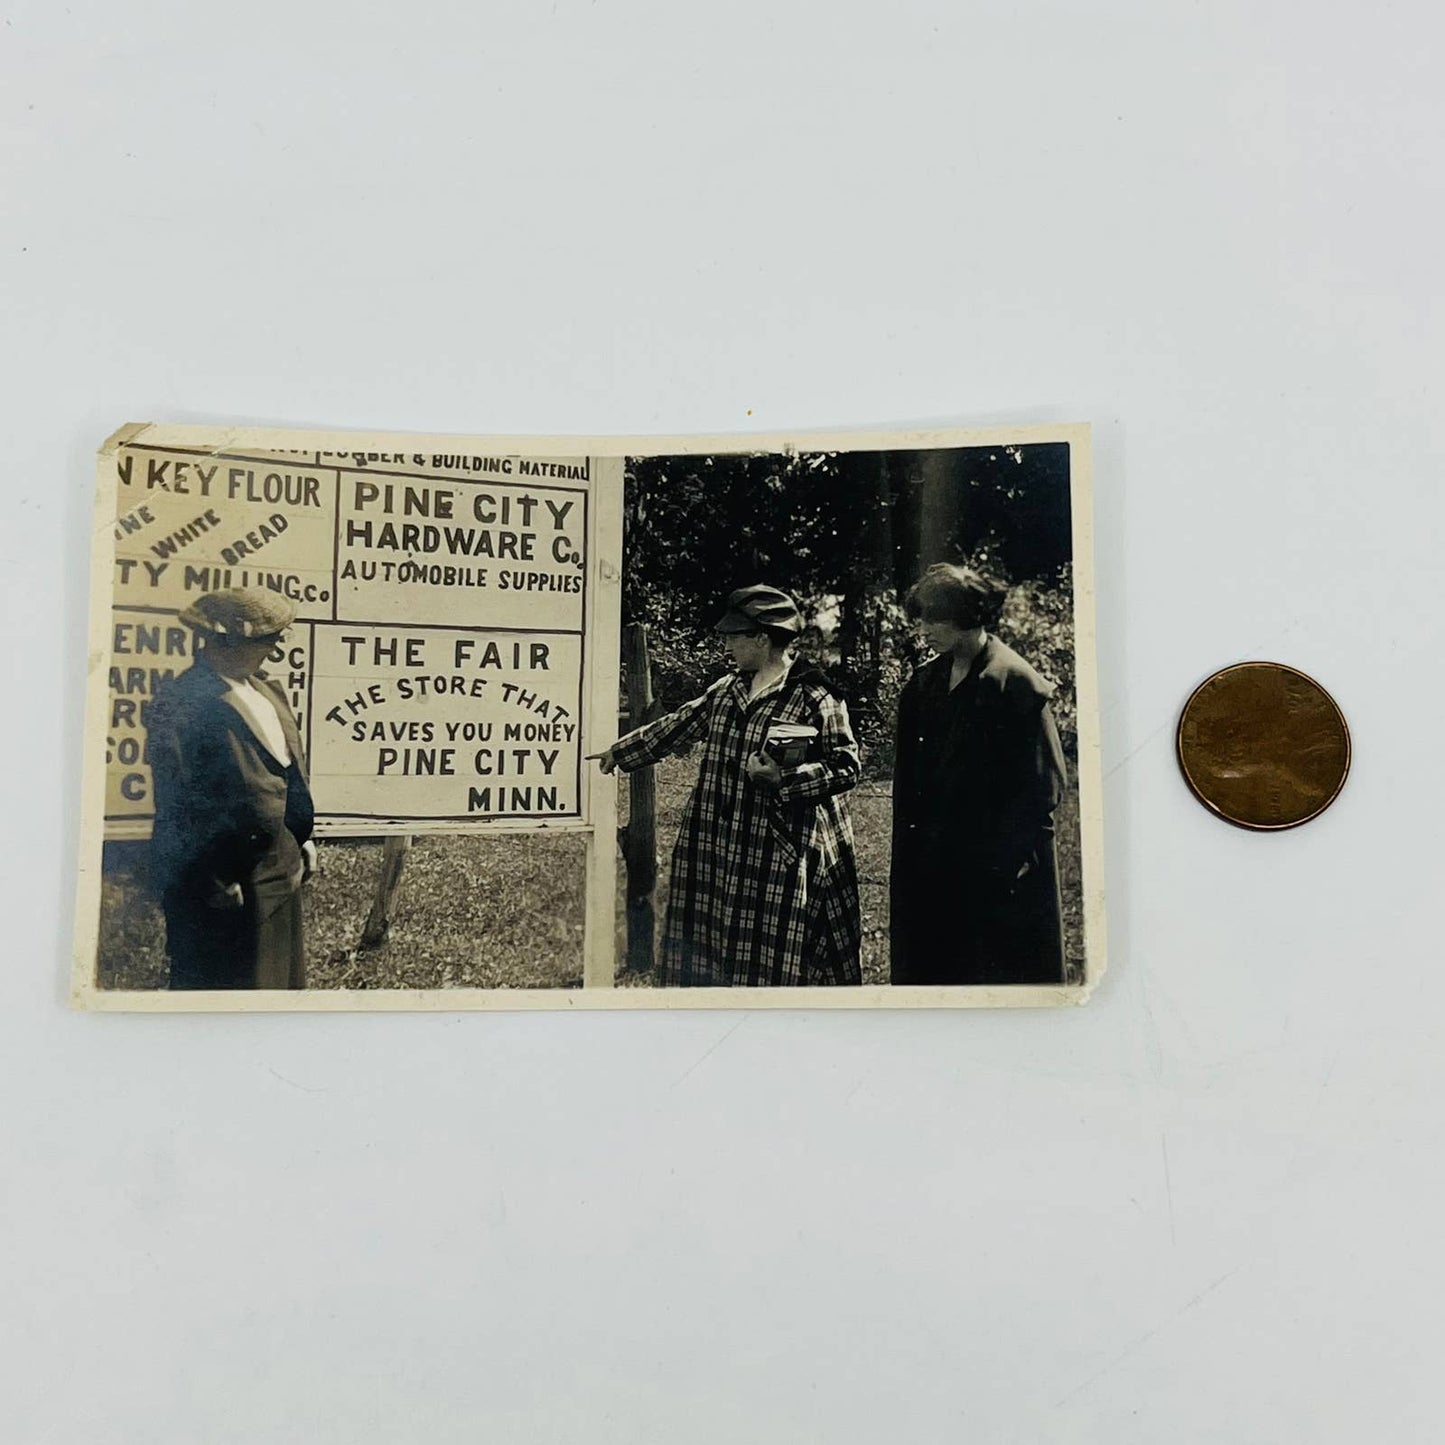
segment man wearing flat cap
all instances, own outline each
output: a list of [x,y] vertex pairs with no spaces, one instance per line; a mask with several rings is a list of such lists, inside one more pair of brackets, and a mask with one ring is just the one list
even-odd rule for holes
[[632,771],[705,741],[697,783],[687,804],[673,853],[659,981],[663,986],[752,986],[858,985],[861,981],[859,896],[851,822],[844,794],[857,783],[861,763],[844,704],[817,669],[791,656],[803,620],[793,599],[773,586],[755,585],[731,593],[717,627],[735,668],[683,707],[630,733],[598,756],[603,772]]
[[233,589],[205,594],[179,615],[196,632],[200,648],[193,664],[158,691],[148,730],[156,803],[151,870],[165,908],[171,989],[281,989],[305,987],[301,886],[314,870],[313,809],[300,736],[285,693],[260,670],[294,618],[294,609],[284,597],[266,590]]

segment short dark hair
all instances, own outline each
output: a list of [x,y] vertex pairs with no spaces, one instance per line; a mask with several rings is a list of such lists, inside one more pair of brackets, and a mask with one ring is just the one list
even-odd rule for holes
[[905,598],[905,612],[910,618],[950,622],[963,629],[996,626],[1008,591],[1004,584],[964,566],[940,563],[931,566],[909,590]]

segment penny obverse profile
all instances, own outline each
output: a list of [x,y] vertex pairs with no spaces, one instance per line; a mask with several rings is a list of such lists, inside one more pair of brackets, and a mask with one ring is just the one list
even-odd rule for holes
[[1300,671],[1272,662],[1245,662],[1219,671],[1202,683],[1188,699],[1181,716],[1176,739],[1179,762],[1188,785],[1205,806],[1231,823],[1257,830],[1282,830],[1309,821],[1329,806],[1342,789],[1349,769],[1351,752],[1349,732],[1340,709],[1322,686]]

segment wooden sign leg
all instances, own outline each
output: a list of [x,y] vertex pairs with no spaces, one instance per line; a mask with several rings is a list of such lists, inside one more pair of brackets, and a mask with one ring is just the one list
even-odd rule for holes
[[[656,824],[656,778],[653,766],[644,766],[629,776],[629,820],[622,832],[626,878],[626,907],[627,929],[626,965],[629,972],[647,972],[653,968],[656,924],[655,897],[657,882]],[[623,645],[629,725],[634,728],[651,720],[655,709],[646,625],[632,624],[624,630]]]
[[405,858],[413,843],[411,835],[392,835],[386,837],[376,891],[363,930],[360,945],[362,949],[376,947],[384,941],[388,933],[400,885]]

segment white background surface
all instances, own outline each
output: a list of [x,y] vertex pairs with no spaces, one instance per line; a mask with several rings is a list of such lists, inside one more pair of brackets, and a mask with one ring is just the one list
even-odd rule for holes
[[[1081,1442],[1431,1441],[1438,1437],[1441,1169],[1440,722],[1441,12],[1430,4],[784,4],[14,4],[3,16],[4,609],[10,619],[0,1253],[0,1434],[16,1442],[930,1441]],[[94,446],[124,420],[240,421],[461,431],[644,432],[935,422],[1093,421],[1112,971],[1087,1010],[1047,1014],[85,1017],[64,1010],[85,648],[83,587]],[[1355,776],[1325,819],[1277,838],[1232,831],[1189,800],[1171,758],[1176,709],[1202,674],[1250,656],[1280,657],[1326,682],[1355,730]]]

